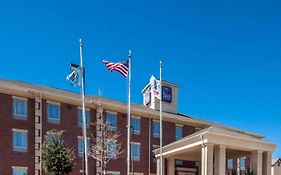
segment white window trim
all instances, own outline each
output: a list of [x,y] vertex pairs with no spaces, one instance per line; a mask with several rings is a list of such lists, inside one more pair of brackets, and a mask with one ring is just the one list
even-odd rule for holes
[[131,157],[132,156],[131,158],[135,161],[140,161],[141,159],[141,143],[139,142],[131,142],[131,151],[134,144],[135,145],[139,145],[140,147],[140,152],[139,159],[134,159],[134,155],[132,153]]
[[21,147],[17,146],[15,147],[13,142],[13,151],[18,152],[27,152],[28,150],[28,130],[19,129],[13,128],[12,130],[14,135],[14,132],[23,133],[27,135],[27,140],[26,140],[27,142],[27,146],[25,147]]
[[[28,115],[28,103],[27,105],[27,109],[26,110],[27,114],[15,114],[13,110],[13,114],[14,118],[24,120],[26,120]],[[22,100],[26,102],[27,103],[28,102],[28,98],[15,96],[12,96],[13,100],[15,99],[16,100]],[[25,118],[20,118],[20,117],[24,117]],[[14,109],[14,106],[13,107]]]
[[[60,106],[61,108],[61,103],[57,102],[49,101],[47,101],[47,118],[49,123],[59,124],[61,119],[61,111]],[[48,109],[48,104],[56,105],[59,106],[60,116],[59,114],[59,119],[51,118],[49,118]]]
[[19,132],[28,133],[28,130],[21,129],[13,128],[12,127],[12,131],[15,132]]
[[28,101],[28,98],[16,96],[12,96],[13,99],[17,99],[21,100]]
[[12,166],[12,169],[17,169],[28,170],[28,167],[16,166]]
[[153,144],[152,147],[153,149],[157,149],[160,148],[160,145]]
[[107,173],[118,174],[120,175],[120,172],[118,171],[107,171]]
[[[83,108],[79,106],[76,108],[79,110],[83,110]],[[88,108],[85,108],[86,111],[90,111],[92,109]]]
[[130,172],[130,175],[143,175],[145,173],[135,172]]
[[60,102],[56,102],[47,100],[47,103],[50,104],[57,105],[61,106],[61,103]]

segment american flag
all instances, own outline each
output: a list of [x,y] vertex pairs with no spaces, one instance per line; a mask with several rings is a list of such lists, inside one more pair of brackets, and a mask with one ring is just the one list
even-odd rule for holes
[[103,62],[107,68],[110,72],[114,71],[114,70],[120,73],[125,77],[129,76],[128,75],[129,64],[129,60],[127,60],[115,63],[103,60]]

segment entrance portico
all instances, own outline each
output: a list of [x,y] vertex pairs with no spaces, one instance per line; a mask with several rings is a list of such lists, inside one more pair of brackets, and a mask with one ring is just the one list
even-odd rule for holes
[[[257,175],[271,175],[271,157],[276,145],[262,140],[261,138],[245,133],[230,130],[217,126],[212,126],[202,130],[177,141],[163,147],[163,153],[162,155],[165,161],[161,167],[160,162],[158,158],[157,161],[157,175],[162,167],[166,175],[172,175],[179,174],[180,170],[175,169],[175,159],[193,161],[198,162],[197,174],[202,175],[227,175],[227,170],[226,163],[228,159],[236,159],[240,157],[250,157],[250,163],[249,168]],[[160,157],[160,150],[158,149],[154,151],[156,158]],[[239,166],[235,170],[240,173]],[[189,175],[193,173],[185,173]]]

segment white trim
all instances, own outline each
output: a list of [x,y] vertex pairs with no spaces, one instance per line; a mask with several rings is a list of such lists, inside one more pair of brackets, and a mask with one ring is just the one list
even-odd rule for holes
[[28,170],[28,167],[16,166],[12,166],[12,169],[19,169]]
[[141,117],[137,116],[131,116],[131,118],[133,118],[140,119],[141,121]]
[[141,145],[141,143],[139,142],[131,142],[131,144],[137,145]]
[[61,106],[61,103],[60,102],[56,102],[47,100],[47,104],[50,104],[57,105]]
[[106,116],[108,113],[111,114],[116,115],[116,117],[118,113],[114,111],[112,111],[106,110]]
[[160,145],[154,144],[151,146],[155,149],[161,148],[160,147]]
[[[78,139],[83,139],[83,136],[77,136]],[[90,140],[90,137],[88,137],[86,138]]]
[[21,129],[13,128],[12,127],[12,131],[15,132],[19,132],[28,133],[28,130]]
[[181,124],[175,123],[175,126],[185,127],[183,126],[185,125]]
[[144,173],[136,172],[130,172],[130,175],[144,175]]
[[[77,106],[78,111],[79,110],[83,110],[83,108],[79,106]],[[90,111],[92,109],[88,108],[85,108],[86,111]]]
[[24,97],[14,96],[11,97],[14,99],[16,99],[28,101],[28,98]]
[[107,171],[107,173],[110,173],[115,174],[113,173],[118,174],[120,175],[120,172],[118,171]]
[[[166,152],[163,152],[162,154],[163,156],[174,153],[178,151],[179,151],[190,148],[200,145],[202,145],[202,144],[207,142],[206,138],[205,140],[196,142],[191,144],[186,145],[181,147],[170,150]],[[160,155],[161,154],[157,154],[156,156],[155,154],[155,157],[159,157]]]

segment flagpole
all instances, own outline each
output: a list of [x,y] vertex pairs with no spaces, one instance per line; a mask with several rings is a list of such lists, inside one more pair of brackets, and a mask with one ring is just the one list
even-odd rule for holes
[[160,61],[160,87],[159,91],[160,95],[160,175],[163,175],[163,162],[162,149],[163,145],[162,140],[163,136],[163,132],[162,117],[162,61]]
[[80,44],[80,67],[82,75],[81,80],[82,78],[81,86],[82,100],[81,98],[82,104],[82,119],[83,125],[82,123],[83,135],[83,146],[84,146],[83,150],[84,155],[83,156],[84,160],[83,165],[84,166],[83,169],[84,169],[83,174],[88,175],[88,162],[87,145],[87,140],[86,125],[85,108],[85,85],[84,87],[85,79],[85,70],[83,66],[83,62],[82,51],[83,45],[81,37],[79,40]]
[[129,60],[129,72],[128,77],[129,75],[128,80],[128,111],[127,132],[127,175],[130,175],[130,153],[131,153],[130,149],[131,143],[130,144],[131,138],[130,140],[131,136],[131,118],[130,120],[131,112],[131,91],[130,93],[131,89],[131,51],[129,50],[128,58]]

